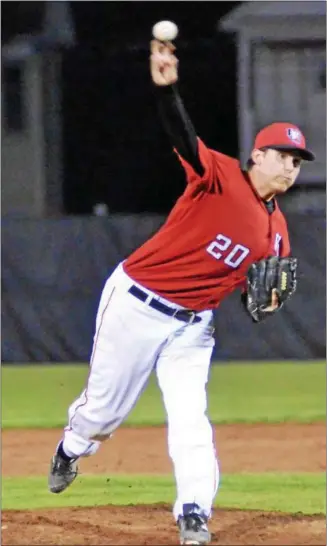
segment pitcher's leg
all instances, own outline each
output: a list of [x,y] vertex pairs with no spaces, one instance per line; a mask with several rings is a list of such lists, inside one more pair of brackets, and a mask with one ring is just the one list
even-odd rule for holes
[[[54,492],[61,492],[71,483],[76,476],[75,462],[79,457],[91,455],[98,449],[100,442],[108,438],[127,416],[144,388],[155,363],[161,344],[165,342],[167,327],[161,325],[160,321],[154,321],[149,312],[132,296],[118,287],[108,290],[106,285],[99,307],[96,332],[86,388],[81,395],[72,405],[69,410],[69,423],[65,430],[63,441],[59,444],[51,466],[49,478],[49,489]],[[155,327],[151,329],[153,321]]]
[[96,330],[86,389],[69,409],[69,422],[65,430],[64,449],[75,456],[86,455],[97,449],[99,441],[105,440],[121,424],[136,402],[146,383],[155,363],[161,344],[165,342],[168,329],[165,321],[161,322],[161,316],[154,318],[151,313],[158,313],[144,306],[144,303],[134,298],[126,288],[126,279],[123,274],[122,278],[116,276],[113,283],[110,278],[102,294],[96,321]]
[[162,391],[168,419],[168,442],[169,454],[173,461],[177,490],[177,498],[174,508],[174,514],[176,521],[183,513],[183,505],[197,505],[201,514],[209,518],[211,514],[212,503],[218,489],[219,477],[219,472],[214,443],[212,428],[206,414],[207,403],[206,386],[211,355],[213,347],[193,347],[175,351],[166,351],[160,358],[157,364],[157,374],[160,387]]
[[139,397],[153,368],[154,360],[154,353],[148,348],[144,348],[143,357],[140,361],[132,339],[131,331],[127,337],[125,330],[111,325],[112,331],[109,338],[103,336],[100,330],[94,351],[86,388],[80,397],[72,405],[69,410],[69,423],[65,430],[63,445],[65,453],[77,456],[87,456],[95,452],[99,446],[99,442],[106,440],[118,427],[128,414]]
[[[107,281],[102,292],[98,308],[96,319],[96,326],[91,357],[89,366],[88,377],[86,383],[86,387],[75,401],[71,405],[68,410],[68,424],[65,428],[64,436],[61,442],[63,453],[72,458],[86,457],[95,453],[102,443],[98,440],[91,440],[87,431],[74,430],[75,423],[71,422],[76,419],[78,413],[88,412],[87,403],[89,406],[90,392],[90,378],[92,384],[91,374],[95,374],[101,377],[105,372],[106,362],[102,359],[97,357],[96,362],[93,368],[97,350],[99,351],[99,336],[103,335],[103,330],[106,330],[106,321],[111,320],[110,316],[115,314],[113,298],[117,288],[115,282],[115,278],[118,272],[115,272]],[[102,412],[98,412],[98,401],[93,405],[96,415],[96,421],[103,418]],[[92,399],[97,396],[97,391],[96,386],[94,393],[91,385],[91,408],[92,406]],[[105,375],[102,380],[105,382]],[[103,437],[101,440],[107,439]]]

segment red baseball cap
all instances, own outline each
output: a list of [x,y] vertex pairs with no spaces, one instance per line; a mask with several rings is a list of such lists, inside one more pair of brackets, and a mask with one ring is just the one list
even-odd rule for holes
[[312,161],[315,159],[315,155],[311,151],[306,148],[306,144],[305,137],[297,126],[289,123],[281,123],[277,122],[265,127],[256,135],[254,146],[255,149],[270,148],[281,150],[294,150],[298,151],[301,158],[307,161]]

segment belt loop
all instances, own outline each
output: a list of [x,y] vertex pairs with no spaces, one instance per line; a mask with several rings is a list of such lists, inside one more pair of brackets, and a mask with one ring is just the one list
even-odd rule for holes
[[196,313],[194,312],[193,311],[190,315],[190,322],[189,320],[188,324],[192,324],[194,321],[196,317]]
[[144,303],[147,305],[149,305],[152,299],[152,296],[153,295],[149,294],[146,299]]

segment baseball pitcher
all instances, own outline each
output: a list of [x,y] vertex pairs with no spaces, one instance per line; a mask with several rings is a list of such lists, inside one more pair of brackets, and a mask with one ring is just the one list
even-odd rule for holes
[[117,267],[104,286],[98,310],[88,379],[85,389],[69,408],[69,420],[51,462],[49,477],[49,490],[58,494],[72,483],[77,474],[77,460],[95,453],[103,440],[109,437],[126,418],[145,386],[151,373],[155,371],[162,394],[168,421],[168,450],[173,463],[177,492],[173,513],[179,531],[181,544],[208,544],[210,540],[208,524],[219,483],[219,473],[211,424],[208,419],[206,388],[213,346],[213,312],[224,298],[237,288],[246,313],[255,324],[276,314],[295,291],[297,260],[290,256],[290,246],[286,221],[275,198],[293,185],[300,171],[302,161],[312,161],[315,155],[306,148],[305,139],[300,129],[291,123],[274,123],[257,133],[247,170],[242,170],[238,160],[208,148],[197,135],[184,107],[178,88],[178,62],[173,44],[153,40],[151,44],[150,70],[159,108],[159,114],[170,138],[172,147],[185,172],[186,186],[161,229]]

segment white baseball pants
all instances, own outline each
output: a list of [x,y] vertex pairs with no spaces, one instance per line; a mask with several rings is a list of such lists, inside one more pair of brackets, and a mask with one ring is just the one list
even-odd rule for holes
[[212,429],[206,414],[207,405],[206,386],[214,342],[211,310],[199,313],[202,319],[199,323],[187,324],[157,311],[128,292],[129,288],[134,284],[149,294],[149,298],[154,297],[170,307],[183,308],[155,295],[132,280],[124,271],[121,263],[106,282],[101,298],[96,319],[96,328],[87,384],[86,388],[69,409],[69,423],[65,430],[63,447],[68,456],[87,456],[95,453],[99,446],[124,420],[141,394],[152,371],[155,370],[162,393],[168,421],[168,444],[169,454],[173,462],[177,489],[177,499],[174,506],[175,519],[182,513],[182,504],[195,502],[210,517],[212,503],[218,488],[219,472],[214,445]]

